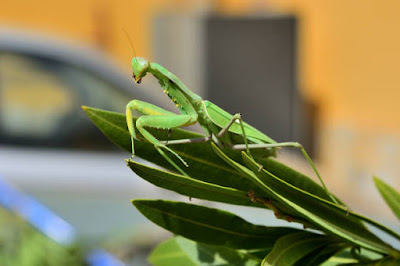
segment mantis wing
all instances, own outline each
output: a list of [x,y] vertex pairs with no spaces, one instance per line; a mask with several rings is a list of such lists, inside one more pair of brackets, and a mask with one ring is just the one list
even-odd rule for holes
[[[204,101],[204,104],[207,111],[209,117],[213,123],[222,128],[223,128],[232,120],[233,116],[221,108],[209,101]],[[248,139],[257,143],[277,143],[275,141],[247,123],[243,122],[244,127],[246,135]],[[243,135],[242,130],[239,123],[235,123],[229,128],[229,132],[231,132],[239,135]]]

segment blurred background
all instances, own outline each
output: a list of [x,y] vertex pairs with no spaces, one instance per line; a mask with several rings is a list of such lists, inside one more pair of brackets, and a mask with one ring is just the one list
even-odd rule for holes
[[[355,210],[392,226],[395,220],[378,195],[371,178],[373,173],[398,189],[400,185],[398,175],[400,168],[400,124],[396,117],[400,110],[400,76],[396,71],[400,57],[400,2],[393,0],[384,1],[250,0],[163,0],[132,1],[86,0],[59,1],[4,1],[0,10],[0,174],[6,182],[33,196],[77,229],[75,237],[86,249],[104,247],[120,260],[137,265],[145,264],[145,257],[150,247],[169,235],[149,223],[130,205],[129,198],[180,198],[175,195],[149,185],[129,171],[123,160],[129,155],[114,148],[91,123],[79,106],[84,105],[122,112],[129,101],[135,98],[175,110],[153,78],[146,78],[139,87],[131,79],[132,48],[122,29],[129,33],[137,55],[159,63],[178,76],[192,90],[232,113],[241,112],[245,120],[278,141],[300,141],[312,156],[329,188]],[[313,173],[298,151],[283,151],[279,159],[314,177]],[[246,219],[269,225],[276,220],[257,214],[242,213]]]

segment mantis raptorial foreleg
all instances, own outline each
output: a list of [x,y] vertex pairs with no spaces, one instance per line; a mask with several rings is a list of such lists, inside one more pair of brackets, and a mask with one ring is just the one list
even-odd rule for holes
[[[167,150],[175,156],[186,166],[188,166],[186,162],[174,151],[154,137],[146,128],[167,129],[171,129],[191,125],[197,122],[197,115],[178,115],[151,104],[136,100],[134,100],[127,104],[126,113],[126,117],[129,131],[131,136],[132,144],[132,156],[134,156],[134,139],[138,140],[136,130],[150,143],[152,143],[159,153],[172,165],[180,172],[185,175],[188,175],[167,156],[162,150],[163,149]],[[131,110],[135,110],[144,115],[138,118],[134,124]]]
[[132,158],[135,154],[134,143],[134,139],[138,140],[136,132],[135,123],[134,125],[133,119],[132,110],[135,110],[144,115],[175,115],[175,114],[164,109],[149,103],[144,102],[139,100],[132,100],[127,104],[126,109],[126,117],[127,125],[129,132],[131,136],[132,154]]

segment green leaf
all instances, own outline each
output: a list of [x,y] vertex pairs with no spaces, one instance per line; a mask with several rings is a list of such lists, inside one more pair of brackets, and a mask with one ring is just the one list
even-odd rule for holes
[[[396,266],[400,265],[400,259],[388,256],[384,258],[376,260],[366,263],[357,262],[345,264],[345,265],[352,266],[366,265],[371,266]],[[341,263],[340,265],[342,265]]]
[[251,202],[246,192],[205,182],[181,175],[167,172],[159,169],[154,168],[132,161],[128,160],[127,163],[130,168],[138,175],[149,182],[157,186],[174,191],[180,194],[191,197],[201,199],[226,203],[247,206],[252,205],[252,206],[265,208],[264,204]]
[[[348,210],[340,206],[327,201],[299,189],[279,179],[279,178],[262,169],[257,175],[266,187],[273,190],[281,201],[286,203],[301,213],[306,218],[337,236],[347,240],[355,244],[383,253],[389,253],[394,251],[389,245],[385,243],[362,225],[359,219],[361,215],[356,216]],[[244,153],[242,153],[247,166],[254,172],[259,168],[258,164]]]
[[[248,192],[221,186],[188,177],[178,174],[171,173],[144,165],[127,159],[128,166],[138,175],[149,182],[155,185],[178,193],[190,197],[207,200],[221,202],[230,204],[264,208],[268,208],[267,206],[258,202],[252,202],[248,196]],[[296,213],[287,208],[283,205],[277,202],[276,206],[296,218],[297,218]]]
[[214,245],[222,245],[226,247],[240,249],[266,249],[271,248],[276,240],[289,233],[297,232],[300,230],[282,227],[272,227],[260,226],[249,223],[241,218],[228,212],[216,209],[186,203],[160,200],[131,200],[135,207],[147,218],[158,225],[174,233],[199,242]]
[[311,253],[319,249],[338,242],[330,237],[309,232],[297,232],[299,233],[290,234],[285,236],[281,238],[276,242],[272,252],[269,253],[264,260],[262,266],[273,265],[288,265],[286,266],[294,265],[302,259]]
[[[180,242],[176,236],[163,242],[154,248],[148,259],[151,264],[155,266],[170,266],[181,265],[194,266],[198,265],[197,261],[196,250],[192,250],[188,251],[184,250],[185,245],[180,245]],[[191,246],[187,248],[192,248]]]
[[[223,186],[247,191],[252,190],[262,193],[260,189],[248,180],[240,173],[235,171],[214,153],[209,143],[193,143],[189,144],[171,145],[169,147],[180,155],[190,166],[184,170],[188,175],[195,179]],[[118,146],[131,153],[131,139],[126,124],[126,119],[125,115],[119,113],[111,112],[84,106],[82,107],[92,121],[102,132],[109,139]],[[176,171],[156,150],[153,145],[143,141],[135,141],[135,151],[136,155],[142,158],[172,171]],[[174,129],[170,134],[165,130],[148,129],[151,134],[160,140],[168,140],[194,138],[202,137],[203,135],[180,129]],[[229,150],[225,151],[233,158],[241,158],[240,152]],[[177,165],[181,165],[180,161],[176,161]],[[171,160],[177,160],[172,155]]]
[[315,225],[322,229],[350,242],[378,252],[384,253],[397,252],[373,234],[362,225],[359,220],[360,215],[356,216],[348,210],[340,206],[317,197],[307,192],[301,190],[273,175],[264,169],[261,170],[258,164],[243,152],[243,157],[246,164],[250,169],[243,166],[234,161],[223,153],[216,145],[212,145],[217,154],[236,169],[246,174],[248,178],[261,188],[267,193],[272,195],[274,199],[278,201],[297,212],[301,216],[305,218]]
[[319,265],[320,265],[348,246],[348,244],[343,242],[333,242],[333,243],[323,246],[310,253],[297,262],[296,265],[306,266]]
[[397,191],[380,179],[378,177],[374,176],[373,178],[376,186],[384,200],[391,209],[398,219],[400,219],[400,195]]
[[149,256],[149,261],[152,265],[159,266],[167,266],[186,265],[184,266],[216,265],[220,266],[227,265],[255,266],[260,264],[261,260],[245,252],[218,246],[208,245],[192,241],[188,239],[178,236],[177,236],[158,245]]
[[[190,167],[184,170],[193,178],[199,180],[245,191],[252,190],[259,194],[265,193],[261,189],[246,178],[241,172],[235,171],[215,154],[209,143],[194,143],[190,144],[172,145],[170,147],[187,161]],[[103,133],[106,136],[114,143],[123,149],[129,152],[131,151],[131,142],[129,133],[126,124],[126,117],[122,114],[84,106],[83,108],[90,118]],[[260,161],[266,169],[289,183],[294,185],[306,191],[325,199],[331,200],[322,187],[306,176],[272,159],[262,159]],[[175,171],[173,167],[154,149],[153,145],[143,141],[135,141],[136,154],[140,157],[156,164],[170,170]],[[175,129],[168,137],[168,132],[164,130],[150,130],[150,131],[158,140],[196,138],[203,135],[180,129]],[[229,149],[223,149],[224,153],[237,162],[242,162],[242,158],[240,152]]]
[[[355,259],[347,257],[335,256],[332,257],[320,265],[323,266],[335,266],[352,265],[353,263],[357,263],[359,262]],[[363,264],[358,264],[361,265]]]
[[351,248],[347,248],[338,252],[338,253],[328,259],[328,260],[321,264],[321,265],[326,266],[342,265],[346,264],[353,265],[353,264],[360,265],[375,265],[372,263],[375,259],[377,261],[382,259],[383,258],[382,254],[379,254],[369,250],[361,248],[356,256],[354,252],[353,253],[354,248],[355,247]]

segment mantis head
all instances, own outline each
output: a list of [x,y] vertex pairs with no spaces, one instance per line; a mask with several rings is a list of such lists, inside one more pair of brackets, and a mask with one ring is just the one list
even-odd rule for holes
[[140,57],[134,57],[131,62],[133,73],[133,77],[136,83],[140,83],[142,78],[145,76],[148,70],[149,66],[150,65],[148,60]]

